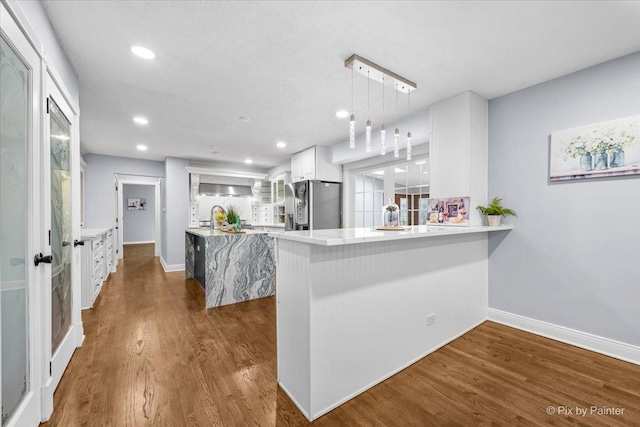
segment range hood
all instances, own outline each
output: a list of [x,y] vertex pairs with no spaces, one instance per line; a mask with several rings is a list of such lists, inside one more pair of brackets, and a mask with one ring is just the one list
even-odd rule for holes
[[251,196],[253,195],[251,186],[237,185],[218,184],[208,183],[200,183],[199,188],[199,192],[201,195],[214,196]]

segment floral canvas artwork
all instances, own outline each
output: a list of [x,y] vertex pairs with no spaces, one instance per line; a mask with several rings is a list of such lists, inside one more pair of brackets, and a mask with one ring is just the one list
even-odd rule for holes
[[621,119],[553,132],[551,136],[550,153],[550,181],[556,181],[629,175],[640,175],[640,116]]
[[426,209],[425,216],[427,225],[469,226],[469,209],[471,205],[469,197],[459,197],[455,198],[432,198],[426,199]]

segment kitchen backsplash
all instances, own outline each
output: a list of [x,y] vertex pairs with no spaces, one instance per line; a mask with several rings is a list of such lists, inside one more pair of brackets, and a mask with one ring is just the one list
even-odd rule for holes
[[226,196],[222,197],[208,196],[199,196],[198,201],[198,219],[210,219],[211,208],[215,205],[219,205],[225,208],[225,211],[230,204],[236,207],[239,213],[240,217],[248,223],[252,222],[251,214],[252,212],[252,205],[253,197],[230,197]]

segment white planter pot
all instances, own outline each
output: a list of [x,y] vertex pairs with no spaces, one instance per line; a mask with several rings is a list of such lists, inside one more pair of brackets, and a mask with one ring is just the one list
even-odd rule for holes
[[491,226],[500,226],[502,216],[498,215],[487,215],[488,225]]

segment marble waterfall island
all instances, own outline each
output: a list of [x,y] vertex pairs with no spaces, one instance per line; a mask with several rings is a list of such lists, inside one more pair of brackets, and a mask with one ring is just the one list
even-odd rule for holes
[[275,264],[274,239],[265,233],[248,230],[242,234],[231,234],[211,229],[187,229],[185,239],[185,275],[187,279],[193,278],[205,289],[206,309],[270,296],[275,294]]

